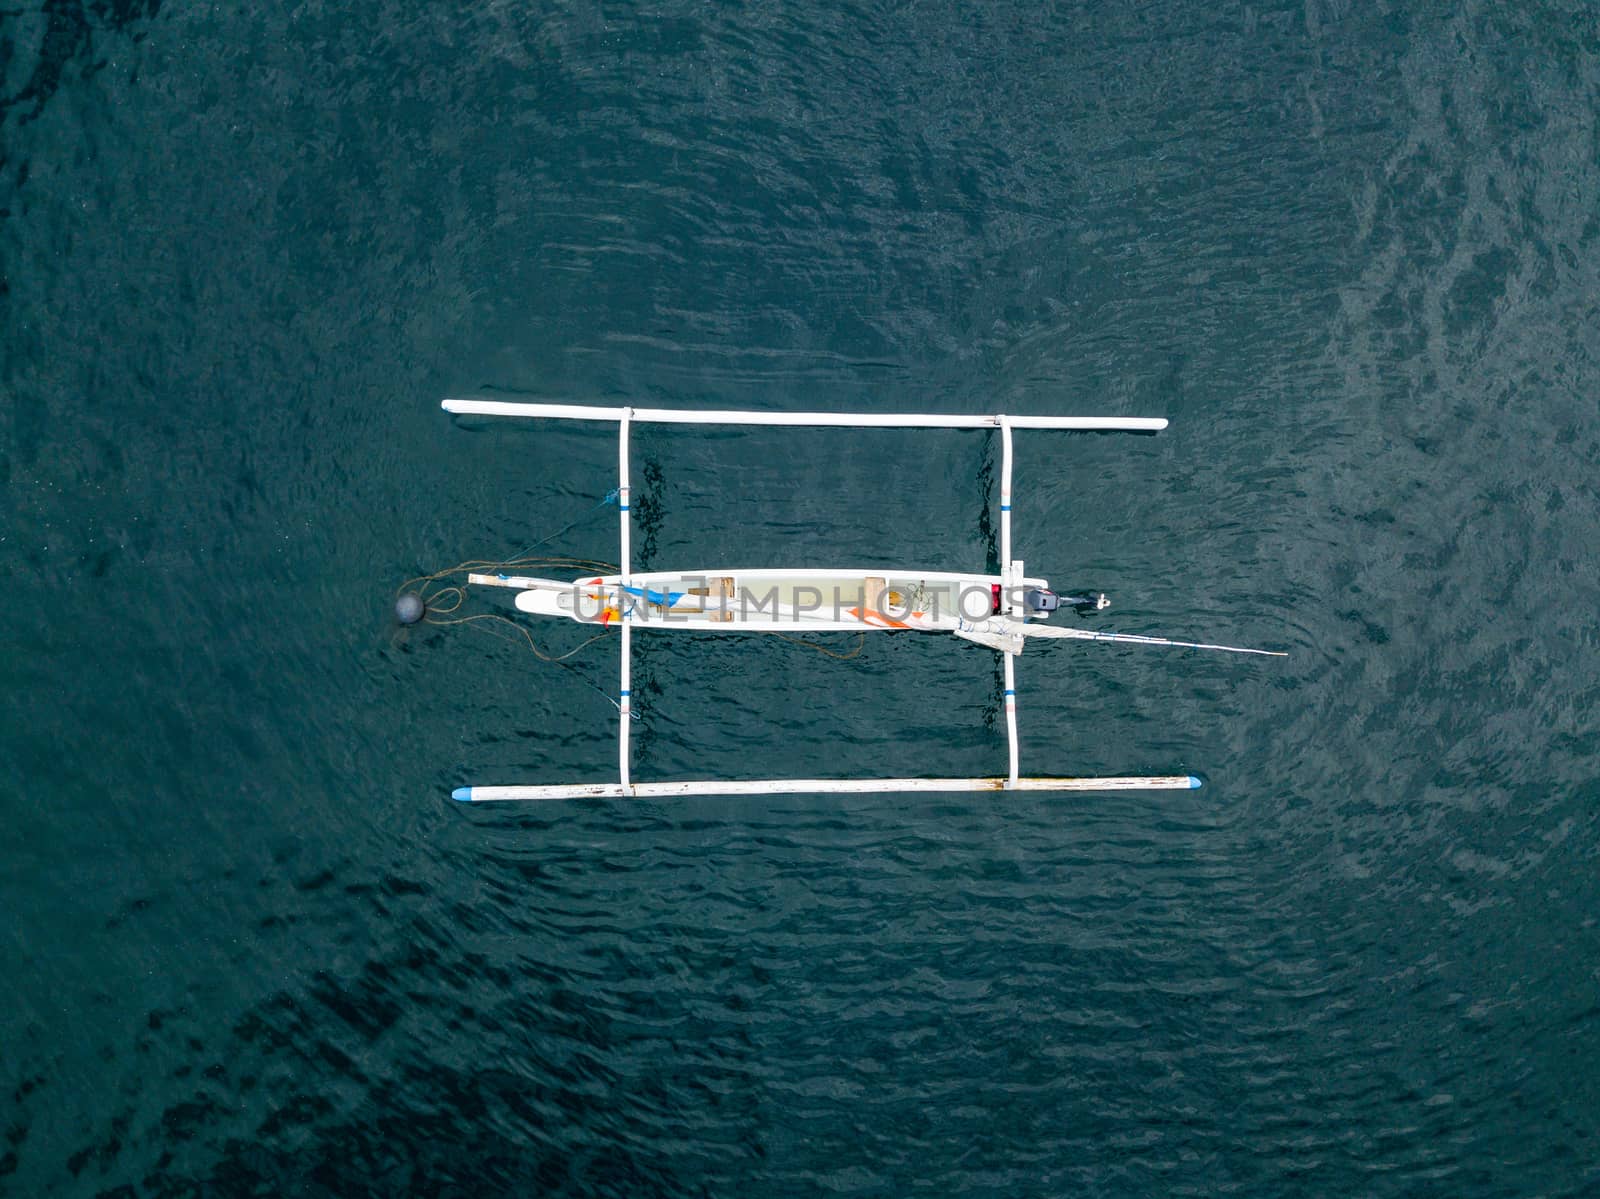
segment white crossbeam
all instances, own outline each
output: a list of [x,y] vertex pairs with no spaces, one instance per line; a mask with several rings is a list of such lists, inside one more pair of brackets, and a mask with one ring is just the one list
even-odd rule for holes
[[[1021,619],[1020,599],[1017,593],[1022,575],[1022,565],[1012,560],[1012,508],[1013,440],[1011,419],[1007,416],[1000,416],[1002,459],[1000,494],[1000,565],[1004,579],[1002,597],[1014,619]],[[1003,652],[1004,703],[1007,726],[1009,770],[1008,786],[1014,787],[1018,781],[1020,768],[1015,667],[1016,654]]]
[[[620,614],[621,625],[619,703],[619,783],[625,794],[630,785],[630,745],[632,712],[631,689],[631,658],[632,604],[622,603]],[[631,564],[630,426],[632,410],[623,408],[619,423],[619,485],[618,496],[620,527],[620,583],[625,589],[631,582]]]

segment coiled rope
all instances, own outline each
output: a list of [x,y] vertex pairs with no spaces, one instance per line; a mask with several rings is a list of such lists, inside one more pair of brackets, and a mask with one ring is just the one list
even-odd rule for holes
[[463,576],[473,573],[500,574],[529,569],[575,571],[584,574],[609,574],[618,569],[615,563],[586,558],[534,556],[532,552],[595,517],[603,508],[618,501],[620,492],[614,488],[579,518],[504,560],[469,560],[446,569],[407,579],[396,590],[396,600],[414,587],[422,606],[422,621],[435,626],[472,625],[503,639],[516,640],[503,634],[502,625],[512,630],[539,660],[562,666],[620,711],[620,703],[566,660],[615,631],[607,628],[560,654],[543,650],[524,625],[500,613],[482,613],[455,617],[466,598]]
[[[564,667],[620,711],[621,707],[616,699],[565,661],[585,648],[614,634],[617,629],[609,627],[560,654],[543,650],[524,625],[498,612],[455,616],[467,596],[462,582],[444,582],[471,573],[503,574],[522,569],[570,570],[586,574],[615,574],[618,564],[590,558],[532,556],[532,552],[593,518],[599,510],[618,501],[620,492],[614,488],[583,516],[520,551],[515,556],[499,561],[482,559],[465,561],[452,567],[407,579],[396,589],[396,598],[415,587],[423,606],[422,622],[436,626],[473,625],[509,641],[499,627],[508,626],[539,660]],[[839,661],[851,661],[863,652],[866,634],[858,633],[855,647],[847,652],[836,651],[815,642],[778,632],[780,639]],[[630,713],[636,721],[640,717],[638,711]]]

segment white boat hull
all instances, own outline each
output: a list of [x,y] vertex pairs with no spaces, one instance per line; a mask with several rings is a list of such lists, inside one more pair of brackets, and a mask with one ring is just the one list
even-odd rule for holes
[[[569,583],[550,580],[510,579],[493,581],[522,589],[514,602],[521,611],[603,625],[616,622],[625,610],[636,629],[766,632],[879,631],[947,632],[991,617],[995,589],[1002,585],[1001,576],[950,572],[914,572],[866,569],[722,569],[698,571],[633,573],[625,587],[618,576],[593,577]],[[1023,579],[1021,587],[1047,587],[1043,579]]]

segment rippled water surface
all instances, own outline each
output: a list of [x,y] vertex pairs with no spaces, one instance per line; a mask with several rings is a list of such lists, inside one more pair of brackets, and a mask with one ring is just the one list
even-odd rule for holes
[[[1270,4],[226,5],[48,0],[0,12],[0,793],[6,828],[0,874],[0,1192],[19,1195],[354,1194],[1588,1195],[1600,1187],[1600,939],[1596,926],[1600,313],[1600,18],[1591,4]],[[615,759],[614,644],[593,645],[561,669],[470,625],[395,632],[388,604],[405,576],[512,552],[577,522],[553,549],[612,558],[615,445],[607,429],[451,421],[438,398],[465,392],[655,405],[1167,415],[1160,437],[1019,435],[1016,551],[1040,574],[1111,593],[1116,628],[1290,648],[1287,661],[1050,644],[1019,660],[1024,768],[1044,773],[1203,773],[1193,794],[815,796],[466,808],[447,798],[456,784],[606,778]],[[638,430],[636,559],[644,566],[894,561],[957,570],[991,562],[998,446],[984,433]],[[996,773],[1005,767],[999,676],[989,652],[931,638],[878,638],[847,662],[776,640],[639,638],[636,774]]]

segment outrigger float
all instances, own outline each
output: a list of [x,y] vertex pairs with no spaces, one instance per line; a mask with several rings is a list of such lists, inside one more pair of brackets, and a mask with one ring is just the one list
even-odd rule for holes
[[[1085,612],[1106,607],[1104,595],[1059,597],[1011,557],[1013,432],[1039,429],[1157,433],[1168,426],[1164,418],[763,412],[739,410],[687,410],[445,399],[442,408],[459,415],[611,422],[618,426],[620,538],[619,573],[571,581],[505,574],[470,574],[469,584],[515,589],[518,610],[620,630],[619,762],[617,782],[459,787],[452,797],[465,802],[714,795],[1015,790],[1066,792],[1194,789],[1202,785],[1194,775],[1103,777],[1023,776],[1019,770],[1015,661],[1030,637],[1188,648],[1268,656],[1287,656],[1281,652],[1041,623],[1064,604]],[[1004,776],[965,778],[802,778],[636,782],[630,768],[632,636],[635,630],[774,633],[911,631],[951,635],[1001,653],[1010,771]],[[636,573],[631,570],[630,432],[635,423],[674,424],[999,430],[1001,450],[999,575],[898,569],[726,569]]]

